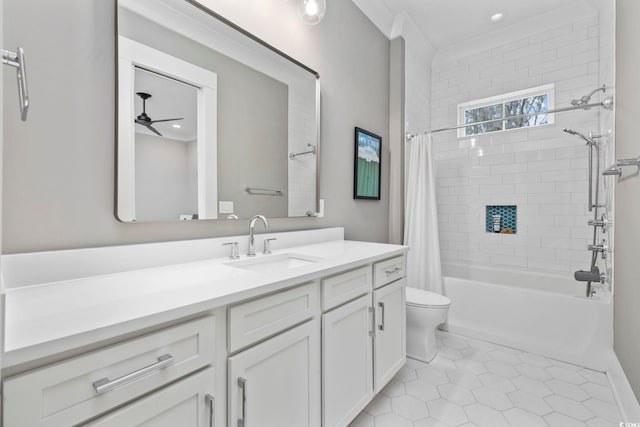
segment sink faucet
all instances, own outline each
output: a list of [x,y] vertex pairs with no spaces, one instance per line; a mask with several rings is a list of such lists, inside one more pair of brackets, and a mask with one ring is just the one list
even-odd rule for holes
[[249,226],[249,240],[248,251],[247,256],[252,257],[256,255],[255,252],[254,229],[255,224],[258,219],[261,220],[266,230],[269,227],[267,219],[262,215],[256,215],[251,218]]

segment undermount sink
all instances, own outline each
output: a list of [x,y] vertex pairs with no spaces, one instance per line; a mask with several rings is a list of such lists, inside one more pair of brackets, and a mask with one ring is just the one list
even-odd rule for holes
[[253,258],[226,263],[226,265],[256,272],[271,273],[288,270],[316,263],[322,259],[310,256],[291,253],[284,253],[282,254],[264,255]]

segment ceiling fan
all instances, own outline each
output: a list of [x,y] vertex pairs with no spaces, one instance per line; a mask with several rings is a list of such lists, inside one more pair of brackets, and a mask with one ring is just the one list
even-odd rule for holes
[[155,124],[153,123],[174,121],[183,120],[183,118],[179,118],[156,120],[152,120],[151,117],[146,114],[146,100],[152,97],[152,95],[148,93],[140,92],[135,93],[142,99],[143,103],[143,112],[135,118],[135,123],[139,124],[145,127],[159,136],[164,136],[151,125]]

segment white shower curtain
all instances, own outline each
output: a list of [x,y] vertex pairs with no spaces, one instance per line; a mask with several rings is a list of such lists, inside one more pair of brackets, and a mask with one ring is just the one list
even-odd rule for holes
[[438,224],[435,187],[435,176],[432,158],[432,135],[420,134],[411,138],[407,143],[406,188],[404,239],[404,244],[411,246],[407,256],[407,274],[408,286],[423,289],[441,294],[443,290],[438,229]]

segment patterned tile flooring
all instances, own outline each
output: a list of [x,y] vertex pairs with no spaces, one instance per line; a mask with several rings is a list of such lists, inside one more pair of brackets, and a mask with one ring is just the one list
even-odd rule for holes
[[397,375],[352,423],[349,427],[449,427],[454,426],[473,427],[609,427],[618,426],[621,418],[605,374],[521,351],[478,340],[438,331],[437,335],[439,354],[429,365],[410,359]]

